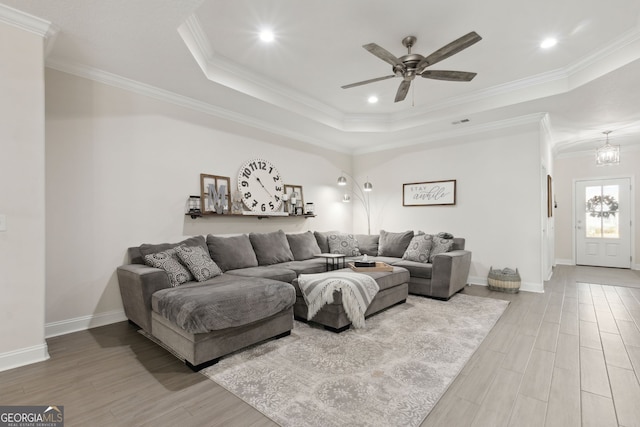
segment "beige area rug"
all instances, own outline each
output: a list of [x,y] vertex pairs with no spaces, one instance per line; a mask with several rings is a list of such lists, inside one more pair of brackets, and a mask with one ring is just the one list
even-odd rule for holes
[[356,426],[419,426],[500,317],[509,303],[505,301],[458,294],[446,302],[410,296],[406,303],[393,307],[366,320],[366,329],[352,330],[337,334],[297,321],[290,336],[260,344],[222,359],[219,363],[200,372],[224,387],[282,426],[317,426],[321,427]]

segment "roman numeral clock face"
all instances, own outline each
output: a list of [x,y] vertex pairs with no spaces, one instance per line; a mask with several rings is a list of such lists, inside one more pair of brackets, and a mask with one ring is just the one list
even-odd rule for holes
[[261,159],[256,159],[246,162],[241,168],[238,177],[238,188],[245,206],[252,211],[259,213],[263,212],[267,213],[277,211],[280,207],[282,203],[282,197],[284,193],[284,185],[277,169],[268,161]]

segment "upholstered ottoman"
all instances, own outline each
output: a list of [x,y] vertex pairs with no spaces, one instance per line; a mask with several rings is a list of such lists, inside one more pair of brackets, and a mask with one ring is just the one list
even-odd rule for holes
[[187,365],[193,369],[198,370],[217,362],[220,357],[248,346],[270,338],[288,335],[293,327],[293,319],[292,306],[295,300],[294,288],[288,283],[262,278],[247,278],[238,276],[222,275],[212,279],[204,285],[186,285],[164,289],[152,294],[151,333],[185,359]]
[[[405,302],[408,295],[408,284],[410,276],[408,270],[400,267],[393,267],[393,271],[383,272],[371,272],[361,273],[371,276],[377,283],[380,289],[364,314],[366,318],[396,304]],[[338,333],[348,329],[351,323],[342,304],[342,295],[337,290],[334,294],[334,303],[325,305],[312,319],[307,319],[308,308],[298,284],[298,278],[292,282],[296,292],[296,301],[294,305],[294,315],[297,321],[311,321],[322,325],[328,330]],[[343,272],[353,272],[349,267],[336,271]]]

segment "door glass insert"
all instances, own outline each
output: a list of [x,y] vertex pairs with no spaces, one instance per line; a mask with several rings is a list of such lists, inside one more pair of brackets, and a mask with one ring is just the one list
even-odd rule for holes
[[619,238],[619,185],[605,185],[603,186],[587,186],[585,189],[585,229],[587,238]]

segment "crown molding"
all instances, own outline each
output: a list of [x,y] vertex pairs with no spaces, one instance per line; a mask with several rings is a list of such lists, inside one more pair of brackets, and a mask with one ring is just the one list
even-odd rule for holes
[[473,135],[476,136],[480,134],[499,131],[533,124],[538,125],[547,115],[547,113],[534,113],[526,115],[460,128],[453,130],[443,131],[408,139],[404,139],[401,143],[396,141],[386,144],[380,144],[371,148],[357,149],[353,151],[354,155],[371,153],[396,149],[401,147],[405,147],[421,145],[429,145],[430,143]]
[[[353,114],[345,113],[315,99],[290,89],[250,71],[215,53],[197,17],[194,13],[178,29],[185,43],[208,79],[335,129],[346,132],[393,132],[426,125],[437,113],[450,109],[457,109],[456,115],[475,113],[480,108],[495,108],[567,92],[640,57],[640,49],[634,49],[636,43],[640,42],[640,27],[636,27],[616,39],[610,44],[565,67],[470,93],[449,98],[432,105],[389,114]],[[611,61],[612,55],[619,55],[616,61]]]
[[215,53],[204,31],[196,14],[192,14],[179,28],[178,31],[189,51],[194,57],[207,79],[263,101],[297,113],[333,128],[343,130],[344,114],[337,110],[325,104],[286,87],[274,81],[266,79],[239,66],[232,61]]
[[156,87],[104,71],[78,64],[72,64],[49,59],[46,63],[46,67],[110,86],[129,91],[155,99],[214,116],[288,138],[342,153],[350,153],[350,150],[313,137],[307,134],[299,133],[247,115],[235,112],[201,101]]
[[0,3],[0,21],[21,29],[35,34],[46,39],[53,37],[59,29],[50,22],[18,10],[7,6]]

